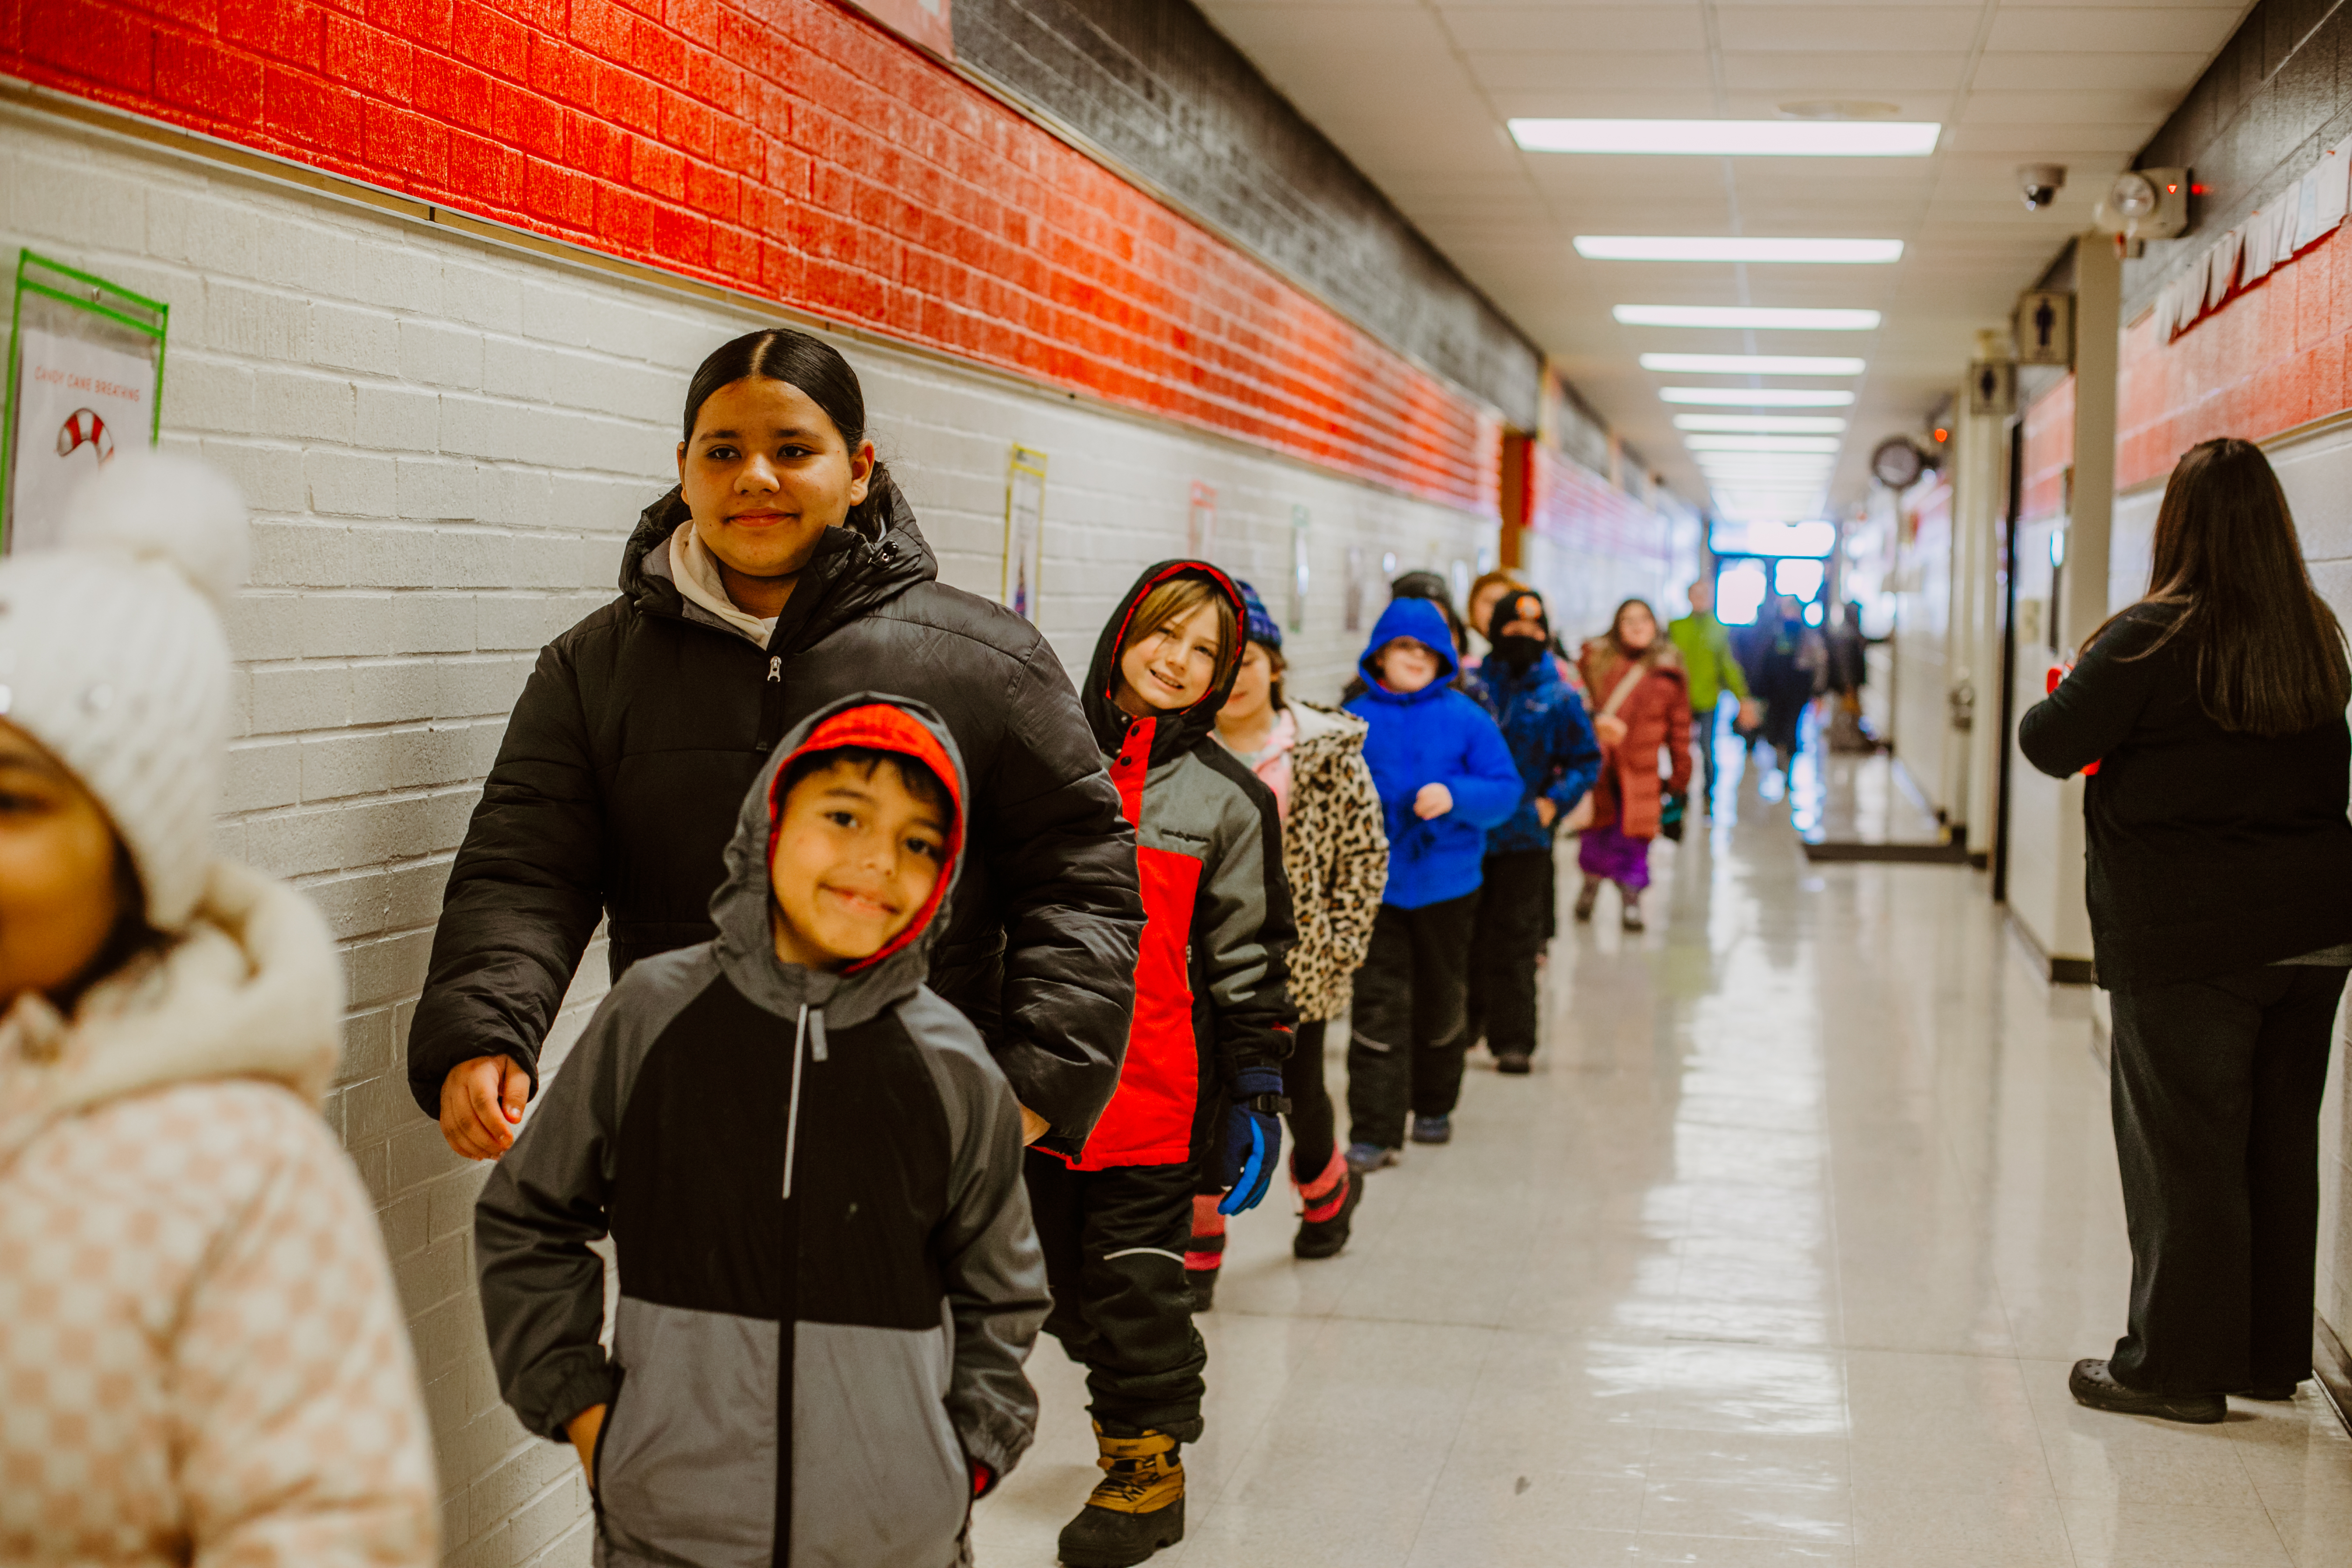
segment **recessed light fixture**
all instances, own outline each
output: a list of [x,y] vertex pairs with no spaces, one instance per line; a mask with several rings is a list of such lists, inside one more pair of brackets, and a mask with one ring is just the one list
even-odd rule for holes
[[1907,121],[1549,119],[1513,118],[1507,125],[1518,146],[1530,152],[1714,155],[1917,157],[1933,153],[1940,133],[1940,123]]
[[1711,387],[1669,386],[1659,390],[1661,401],[1675,405],[1709,406],[1801,407],[1849,407],[1856,399],[1852,391],[1823,389]]
[[1847,428],[1845,419],[1832,416],[1708,415],[1676,415],[1672,422],[1677,430],[1708,432],[1835,434]]
[[1884,264],[1899,260],[1905,252],[1904,241],[1890,239],[1797,238],[1725,237],[1576,236],[1571,242],[1579,254],[1590,259],[1748,263]]
[[1684,445],[1689,451],[1791,452],[1836,453],[1843,443],[1835,437],[1724,435],[1692,435],[1685,438]]
[[1867,363],[1860,357],[1827,356],[1717,354],[1654,353],[1642,354],[1639,361],[1643,369],[1666,373],[1795,375],[1857,375],[1863,373]]
[[1651,305],[1619,305],[1612,308],[1612,315],[1620,324],[1672,327],[1825,331],[1870,331],[1878,328],[1882,317],[1877,310],[1853,309],[1802,309]]

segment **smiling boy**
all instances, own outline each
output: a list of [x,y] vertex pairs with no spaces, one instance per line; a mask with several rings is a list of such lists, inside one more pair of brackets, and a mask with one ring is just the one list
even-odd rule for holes
[[[786,738],[745,800],[713,912],[715,941],[641,962],[617,984],[485,1188],[476,1220],[484,1311],[503,1395],[530,1430],[577,1447],[596,1500],[604,1564],[824,1563],[844,1568],[946,1568],[961,1561],[971,1500],[1012,1468],[1034,1435],[1036,1399],[1021,1368],[1046,1309],[1044,1271],[1021,1178],[1021,1112],[971,1024],[920,984],[965,842],[965,774],[945,724],[919,703],[861,694],[822,710]],[[588,1245],[610,1233],[622,1287],[610,1355],[603,1348],[604,1269]]]

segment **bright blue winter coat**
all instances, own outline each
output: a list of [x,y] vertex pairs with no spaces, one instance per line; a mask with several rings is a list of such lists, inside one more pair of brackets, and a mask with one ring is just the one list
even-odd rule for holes
[[[1479,888],[1487,830],[1507,818],[1519,803],[1523,784],[1503,735],[1484,707],[1450,685],[1457,668],[1450,631],[1437,609],[1427,600],[1399,598],[1382,612],[1360,665],[1370,689],[1345,708],[1370,725],[1362,752],[1381,797],[1391,858],[1383,902],[1410,910],[1465,896]],[[1412,694],[1398,694],[1381,686],[1371,655],[1399,637],[1422,641],[1440,655],[1444,671],[1429,687]],[[1443,783],[1454,796],[1452,811],[1424,822],[1412,809],[1418,792],[1430,783]]]
[[1538,818],[1534,803],[1539,796],[1550,798],[1563,815],[1596,784],[1603,756],[1580,696],[1561,677],[1549,654],[1533,660],[1522,675],[1494,657],[1485,659],[1475,678],[1478,695],[1494,713],[1514,758],[1524,789],[1516,812],[1487,834],[1486,854],[1545,850],[1552,843],[1552,832]]

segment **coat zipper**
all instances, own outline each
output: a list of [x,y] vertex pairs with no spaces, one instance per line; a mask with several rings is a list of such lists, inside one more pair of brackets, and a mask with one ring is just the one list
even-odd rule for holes
[[762,758],[771,753],[782,738],[784,689],[782,673],[782,657],[772,653],[769,658],[762,699],[761,724],[755,750]]

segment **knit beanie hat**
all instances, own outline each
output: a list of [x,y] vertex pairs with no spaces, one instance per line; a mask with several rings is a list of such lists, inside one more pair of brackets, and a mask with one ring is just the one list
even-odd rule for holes
[[1278,624],[1269,612],[1255,587],[1245,581],[1235,579],[1235,584],[1242,596],[1245,612],[1244,636],[1247,641],[1260,644],[1279,651],[1282,647],[1282,634]]
[[76,491],[55,544],[0,559],[0,718],[20,728],[68,767],[106,811],[140,878],[148,924],[170,935],[184,929],[201,895],[212,857],[211,821],[220,795],[232,704],[231,658],[216,608],[244,583],[247,524],[242,498],[225,476],[190,458],[122,449]]

